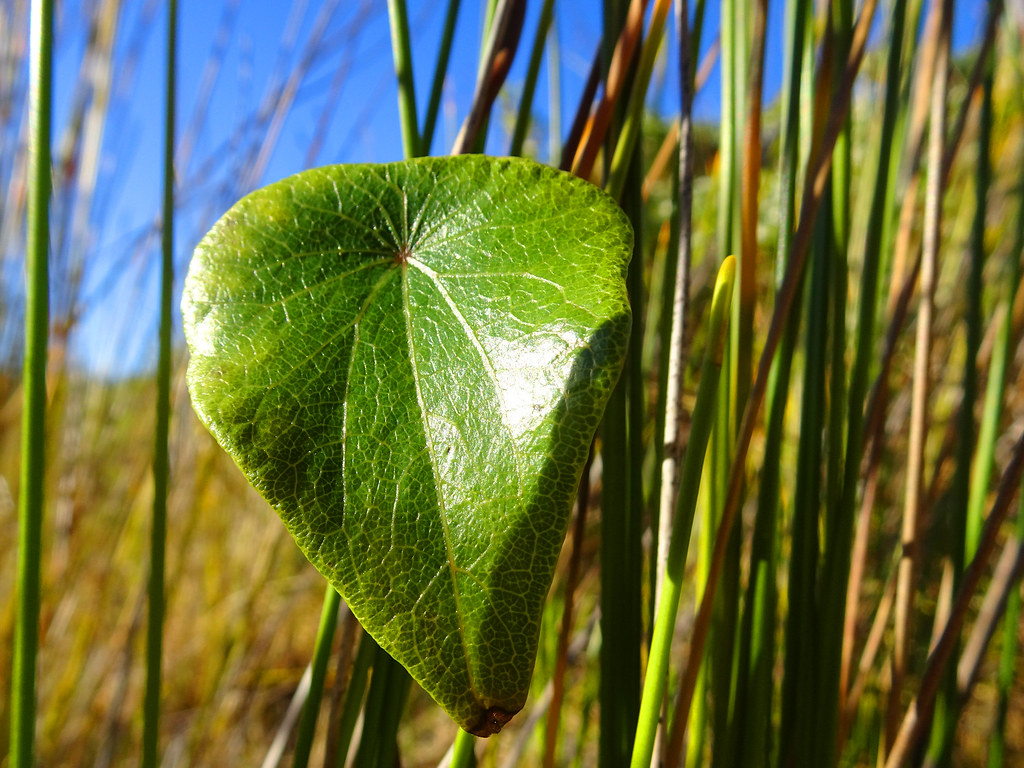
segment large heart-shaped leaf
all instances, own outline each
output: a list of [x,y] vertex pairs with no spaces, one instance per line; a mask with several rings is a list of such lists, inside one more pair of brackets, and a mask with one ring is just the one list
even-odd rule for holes
[[533,668],[541,615],[587,449],[622,363],[630,321],[624,279],[633,234],[622,212],[610,198],[589,183],[527,160],[464,156],[379,165],[335,166],[306,171],[253,193],[235,205],[197,246],[186,282],[183,303],[184,327],[191,354],[188,381],[196,412],[252,483],[278,512],[304,553],[344,598],[364,627],[464,728],[482,736],[494,732],[524,704]]

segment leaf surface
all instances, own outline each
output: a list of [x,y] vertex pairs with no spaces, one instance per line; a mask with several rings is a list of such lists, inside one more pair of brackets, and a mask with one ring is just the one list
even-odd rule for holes
[[588,447],[622,363],[630,322],[623,278],[633,243],[629,223],[613,200],[587,182],[527,160],[464,156],[379,165],[332,166],[303,172],[253,193],[233,206],[198,245],[187,276],[182,306],[190,359],[187,382],[199,417],[282,519],[307,557],[336,588],[366,629],[461,726],[481,736],[497,731],[525,703],[535,659],[542,606],[549,588]]

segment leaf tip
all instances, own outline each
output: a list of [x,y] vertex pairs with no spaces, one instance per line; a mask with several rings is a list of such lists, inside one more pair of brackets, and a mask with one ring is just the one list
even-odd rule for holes
[[486,710],[474,726],[467,729],[470,733],[477,737],[486,738],[501,731],[504,726],[514,717],[515,713],[510,712],[500,707],[494,706]]

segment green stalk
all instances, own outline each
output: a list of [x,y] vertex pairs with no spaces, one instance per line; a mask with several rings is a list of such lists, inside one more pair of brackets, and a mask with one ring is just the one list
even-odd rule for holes
[[647,36],[644,41],[634,79],[623,126],[618,138],[610,168],[607,190],[616,200],[620,197],[625,184],[626,175],[631,163],[634,149],[642,127],[644,104],[654,64],[663,34],[666,19],[671,6],[670,0],[656,0],[655,6]]
[[309,690],[303,708],[298,730],[293,765],[297,768],[305,768],[308,763],[323,695],[324,684],[341,602],[340,595],[329,583],[326,588],[311,667],[311,674]]
[[454,743],[451,761],[448,768],[472,768],[477,764],[475,754],[476,737],[464,730],[460,728],[457,733]]
[[823,654],[820,700],[844,698],[847,692],[840,684],[842,669],[842,636],[846,607],[857,491],[864,446],[864,413],[872,364],[875,359],[875,329],[878,312],[883,237],[890,204],[894,197],[895,167],[890,165],[891,153],[885,149],[892,146],[901,104],[901,44],[906,15],[906,0],[895,0],[892,10],[890,39],[895,42],[888,48],[886,87],[878,156],[868,221],[865,230],[864,261],[862,266],[855,355],[847,395],[847,432],[841,501],[829,534],[823,567],[823,595],[820,626]]
[[548,42],[548,92],[549,96],[548,113],[549,128],[548,151],[548,163],[555,166],[561,156],[561,81],[560,48],[557,25],[553,24],[549,33]]
[[369,672],[377,646],[375,642],[362,629],[357,630],[361,636],[358,649],[345,695],[345,701],[338,729],[338,737],[335,768],[345,768],[350,744],[362,705]]
[[48,331],[48,254],[49,236],[50,158],[53,16],[53,0],[35,0],[31,5],[30,33],[29,156],[27,217],[25,327],[20,485],[18,515],[17,602],[12,667],[10,764],[12,768],[31,768],[33,763],[36,704],[35,687],[40,607],[41,534],[44,505],[46,415],[46,374]]
[[[773,676],[777,603],[776,564],[777,520],[779,508],[782,446],[785,433],[785,417],[791,369],[798,333],[799,323],[791,319],[773,365],[768,386],[765,456],[759,479],[758,506],[752,538],[750,571],[740,632],[740,675],[737,691],[737,711],[733,733],[743,733],[747,759],[744,765],[752,768],[769,764],[772,722]],[[783,89],[781,93],[782,145],[779,160],[779,225],[776,272],[779,283],[789,257],[795,201],[795,179],[799,140],[799,100],[805,27],[809,4],[808,0],[789,0],[786,5]],[[738,753],[734,765],[740,763]]]
[[532,115],[532,104],[546,40],[553,18],[554,0],[545,0],[541,13],[532,47],[531,54],[513,134],[509,154],[513,156],[522,156],[522,151],[529,127]]
[[705,456],[716,411],[716,404],[736,265],[734,257],[728,257],[720,268],[714,291],[709,317],[708,340],[703,359],[699,385],[676,505],[666,573],[657,610],[631,763],[632,768],[647,768],[651,763],[659,719],[666,688],[672,641],[685,572],[685,564]]
[[432,142],[451,50],[453,37],[461,0],[449,0],[429,99],[422,134],[420,138],[421,144],[418,154],[424,156],[430,155]]
[[417,128],[416,107],[411,49],[405,0],[388,0],[388,5],[392,50],[398,83],[398,100],[404,153],[407,159],[420,156],[421,146]]
[[[1017,638],[1020,625],[1022,602],[1021,590],[1017,588],[1010,591],[1007,600],[1003,622],[1002,642],[996,679],[997,697],[997,711],[996,720],[989,743],[989,751],[988,768],[1004,768],[1007,748],[1007,718],[1011,697],[1017,684],[1017,662],[1018,642]],[[1018,542],[1024,540],[1024,487],[1022,489],[1018,506],[1017,519],[1014,535]]]
[[165,566],[167,499],[169,483],[169,441],[171,361],[172,299],[174,279],[173,251],[174,221],[174,149],[175,141],[177,0],[170,0],[167,13],[167,34],[163,173],[162,246],[158,365],[156,374],[157,394],[153,474],[154,486],[150,550],[150,571],[148,585],[148,615],[142,764],[144,768],[156,768],[158,761],[162,651],[165,608]]
[[[958,413],[956,455],[956,465],[949,495],[952,536],[950,551],[954,592],[960,584],[966,560],[973,556],[980,527],[974,532],[973,539],[968,537],[968,520],[971,467],[975,444],[975,407],[978,396],[977,360],[983,333],[982,309],[985,222],[987,217],[987,196],[991,185],[990,146],[993,117],[992,112],[993,56],[987,57],[982,93],[981,114],[979,124],[977,166],[975,184],[975,206],[968,277],[965,289],[967,299],[965,353],[961,401]],[[937,700],[927,759],[929,765],[947,766],[951,764],[956,727],[959,716],[956,665],[950,664],[945,673],[945,679]],[[964,541],[963,549],[957,545]],[[985,449],[979,445],[979,452]]]

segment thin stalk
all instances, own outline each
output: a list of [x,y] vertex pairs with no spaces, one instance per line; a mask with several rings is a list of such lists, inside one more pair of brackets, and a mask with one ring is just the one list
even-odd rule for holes
[[[716,553],[725,549],[738,506],[744,478],[746,457],[754,429],[757,414],[764,399],[771,363],[791,311],[805,263],[812,222],[818,207],[831,164],[831,153],[849,107],[853,84],[860,66],[878,0],[866,0],[856,27],[838,99],[829,115],[823,140],[813,158],[801,205],[801,216],[794,240],[793,254],[777,297],[775,309],[758,367],[757,375],[744,413],[736,443],[722,523],[715,543]],[[720,558],[715,557],[709,577],[709,587],[701,601],[690,651],[681,681],[676,718],[687,719],[697,675],[707,639],[707,625],[719,576]]]
[[419,156],[421,152],[421,144],[418,134],[412,57],[406,5],[405,0],[388,0],[388,8],[390,25],[391,45],[398,84],[398,101],[404,154],[407,159]]
[[[964,367],[956,432],[956,454],[954,475],[948,497],[951,517],[952,543],[947,563],[951,570],[953,589],[958,585],[966,561],[972,557],[977,541],[977,530],[972,542],[967,535],[971,467],[975,446],[975,407],[978,396],[978,358],[983,332],[982,302],[985,255],[984,237],[987,214],[987,196],[991,185],[990,144],[993,117],[992,111],[993,61],[990,54],[984,79],[978,139],[977,168],[975,178],[975,208],[971,239],[969,270],[965,288],[967,303],[965,320],[966,328]],[[959,713],[956,671],[951,664],[947,670],[943,691],[939,694],[926,764],[949,766]],[[978,444],[979,452],[993,447]],[[965,542],[962,549],[957,542]],[[943,612],[937,609],[937,617]]]
[[594,449],[593,444],[583,471],[577,495],[576,510],[571,537],[571,554],[565,584],[562,614],[555,659],[555,668],[551,683],[552,692],[545,733],[544,767],[553,768],[555,762],[564,689],[565,672],[568,665],[569,645],[574,615],[575,594],[579,581],[579,572],[590,500],[590,475]]
[[[734,733],[742,730],[750,767],[768,765],[771,757],[771,722],[777,603],[776,548],[780,491],[781,459],[790,376],[798,335],[798,322],[790,321],[780,351],[774,360],[768,386],[766,409],[768,413],[764,460],[759,477],[758,502],[751,545],[750,570],[740,631],[740,675],[737,691],[738,711]],[[783,88],[781,92],[781,149],[779,160],[779,229],[776,262],[777,281],[781,281],[784,268],[789,258],[795,202],[795,179],[799,141],[799,114],[804,34],[809,7],[807,0],[789,0],[786,5]]]
[[548,161],[552,166],[561,157],[561,117],[562,113],[561,94],[561,63],[559,37],[557,25],[553,25],[549,31],[547,47],[548,61],[547,71],[548,75]]
[[631,763],[632,768],[647,768],[651,763],[658,723],[666,688],[672,641],[685,572],[685,564],[705,456],[715,415],[733,285],[736,266],[735,257],[728,257],[720,268],[714,291],[708,322],[708,340],[702,364],[699,387],[681,477],[679,493],[676,502],[667,567],[657,611]]
[[1022,432],[1012,449],[1010,460],[999,483],[997,495],[982,530],[976,555],[966,569],[947,621],[939,638],[929,655],[916,697],[904,715],[895,741],[886,758],[885,768],[895,768],[906,764],[908,757],[917,746],[930,719],[930,715],[945,667],[950,658],[981,580],[987,569],[988,562],[995,548],[1001,528],[1009,514],[1014,497],[1020,490],[1021,481],[1024,476],[1024,432]]
[[425,156],[430,154],[435,127],[452,47],[452,42],[461,0],[449,0],[430,94],[428,102],[426,115],[420,139],[421,143],[419,154]]
[[345,696],[345,701],[338,729],[336,759],[335,768],[342,768],[346,765],[349,748],[362,705],[369,673],[377,647],[375,642],[363,630],[359,629],[360,638],[359,645]]
[[308,763],[323,695],[324,682],[328,663],[331,655],[333,640],[338,621],[338,614],[341,602],[340,595],[329,583],[326,588],[311,666],[311,676],[309,690],[304,704],[297,734],[293,765],[297,768],[305,768]]
[[521,155],[532,116],[532,104],[546,41],[553,17],[554,0],[544,0],[533,44],[514,129],[509,154],[513,156]]
[[[839,701],[846,700],[853,650],[853,631],[856,620],[860,580],[851,577],[851,540],[859,477],[864,445],[864,411],[871,366],[875,359],[875,320],[878,314],[882,235],[894,195],[888,148],[892,146],[900,106],[901,44],[906,14],[906,0],[896,0],[892,9],[890,38],[894,41],[888,51],[885,97],[871,205],[865,230],[864,257],[862,268],[855,354],[848,391],[846,448],[841,502],[823,566],[825,589],[835,602],[824,603],[821,623],[827,657],[823,667],[822,690],[837,684]],[[837,627],[837,619],[841,612],[845,615],[843,623],[843,647],[838,670],[834,667],[835,640],[831,638]]]
[[606,187],[610,194],[617,199],[621,196],[625,183],[626,175],[642,125],[644,104],[654,64],[662,38],[666,19],[671,6],[671,0],[656,0],[648,33],[641,50],[640,58],[632,86],[624,124],[617,140]]
[[20,486],[18,512],[17,603],[12,664],[10,765],[14,768],[30,768],[33,764],[36,705],[36,670],[40,606],[41,534],[44,506],[46,415],[46,375],[48,332],[48,270],[52,77],[53,0],[35,0],[31,5],[30,31],[29,156],[26,253],[25,344],[22,379],[23,389]]
[[635,167],[630,173],[630,184],[637,189],[622,202],[637,234],[627,280],[627,287],[634,315],[626,366],[607,405],[603,427],[602,465],[601,574],[601,703],[600,766],[621,766],[630,753],[640,701],[640,670],[643,621],[642,612],[642,484],[639,477],[643,413],[637,414],[637,405],[642,404],[643,388],[638,385],[641,344],[638,336],[641,326],[643,249],[642,244],[642,205],[639,195],[640,175]]
[[167,11],[167,32],[163,174],[163,198],[161,232],[162,249],[159,322],[159,347],[156,377],[157,392],[153,474],[154,484],[150,548],[150,571],[148,585],[148,615],[147,635],[142,768],[156,768],[158,763],[161,675],[165,605],[165,561],[168,489],[169,485],[169,447],[172,311],[172,298],[174,283],[174,178],[177,0],[170,0]]
[[[1007,599],[1003,624],[1002,643],[996,680],[997,694],[997,715],[990,742],[988,768],[1003,768],[1005,763],[1007,735],[1007,718],[1011,697],[1017,683],[1018,630],[1022,608],[1022,597],[1020,589],[1011,589]],[[1024,540],[1024,490],[1022,490],[1018,506],[1017,519],[1014,535],[1019,548]]]
[[475,748],[477,740],[475,736],[460,728],[457,733],[453,747],[452,758],[448,768],[472,768],[476,765]]
[[901,539],[902,551],[897,582],[892,673],[887,724],[887,744],[892,744],[902,709],[902,690],[908,671],[912,642],[914,583],[919,565],[918,540],[918,522],[922,506],[924,452],[927,429],[934,299],[940,241],[941,205],[944,186],[942,167],[945,138],[949,43],[952,8],[951,0],[936,0],[942,3],[938,33],[939,37],[931,104],[928,161],[929,172],[926,199],[923,252],[920,279],[920,300],[918,312],[904,510]]
[[[675,187],[677,232],[676,237],[675,270],[668,269],[672,251],[666,256],[666,276],[673,271],[671,303],[664,302],[671,308],[662,314],[666,320],[661,329],[661,337],[669,339],[666,367],[659,390],[664,389],[663,426],[660,443],[663,447],[657,534],[657,551],[654,580],[656,594],[654,604],[658,603],[667,564],[672,515],[679,489],[679,461],[683,447],[681,438],[684,413],[682,398],[685,370],[686,311],[689,303],[690,273],[692,254],[692,205],[693,183],[692,130],[692,90],[688,0],[676,0],[677,35],[679,40],[680,116],[677,183]],[[662,287],[668,288],[668,279]]]

